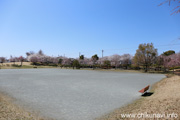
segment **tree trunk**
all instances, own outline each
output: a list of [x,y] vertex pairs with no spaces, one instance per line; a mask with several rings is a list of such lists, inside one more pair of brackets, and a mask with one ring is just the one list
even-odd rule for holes
[[149,71],[148,70],[148,66],[146,64],[145,68],[145,72]]

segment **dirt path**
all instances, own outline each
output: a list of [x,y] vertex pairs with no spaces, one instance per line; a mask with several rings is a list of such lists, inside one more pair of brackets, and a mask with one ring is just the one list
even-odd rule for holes
[[[144,119],[158,119],[156,118],[163,119],[180,119],[180,77],[178,76],[173,76],[169,78],[166,78],[157,83],[153,86],[152,92],[154,92],[154,94],[150,96],[146,97],[143,97],[135,102],[124,107],[116,110],[109,114],[97,119],[98,120],[120,120],[125,119],[123,120],[135,119],[139,119],[137,118]],[[124,116],[125,114],[126,116],[126,117]]]

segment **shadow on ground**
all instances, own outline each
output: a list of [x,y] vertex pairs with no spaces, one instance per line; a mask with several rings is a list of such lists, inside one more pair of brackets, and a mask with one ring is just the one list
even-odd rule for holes
[[152,95],[154,93],[152,92],[146,92],[140,96],[145,97],[147,97]]

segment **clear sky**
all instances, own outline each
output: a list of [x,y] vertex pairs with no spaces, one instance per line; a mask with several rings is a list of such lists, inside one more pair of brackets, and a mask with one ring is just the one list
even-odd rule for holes
[[175,3],[170,6],[166,4],[162,6],[157,6],[164,0],[0,0],[0,56],[4,56],[8,58],[10,55],[17,56],[22,55],[26,57],[25,52],[32,51],[36,52],[41,49],[43,50],[45,54],[52,56],[64,55],[68,57],[79,57],[79,52],[87,57],[97,54],[101,57],[101,50],[104,49],[104,56],[116,54],[120,54],[129,53],[134,56],[139,44],[144,43],[154,43],[154,45],[158,50],[159,54],[167,50],[174,50],[179,53],[180,49],[180,31],[180,14],[170,15],[175,5]]

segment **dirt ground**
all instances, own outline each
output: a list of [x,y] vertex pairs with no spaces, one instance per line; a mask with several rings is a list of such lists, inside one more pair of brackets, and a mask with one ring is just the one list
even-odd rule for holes
[[154,93],[150,96],[142,97],[142,98],[138,100],[133,103],[119,109],[114,110],[113,112],[109,114],[97,119],[98,120],[121,120],[142,119],[146,120],[153,119],[161,119],[159,120],[166,119],[180,119],[180,76],[172,76],[168,78],[166,78],[155,84],[152,88],[151,92],[148,93]]
[[0,120],[46,120],[39,117],[37,117],[39,116],[26,111],[12,103],[12,99],[11,99],[8,97],[1,93],[0,94]]

